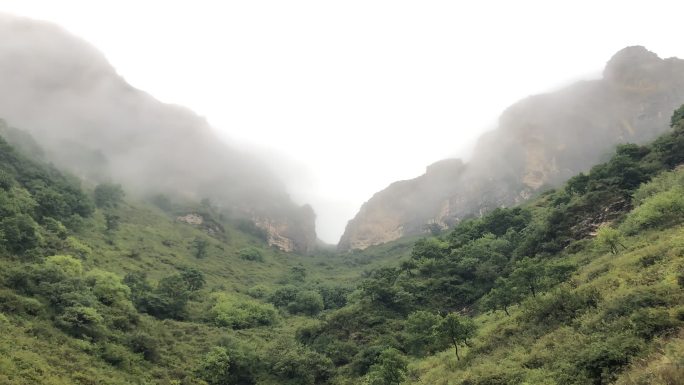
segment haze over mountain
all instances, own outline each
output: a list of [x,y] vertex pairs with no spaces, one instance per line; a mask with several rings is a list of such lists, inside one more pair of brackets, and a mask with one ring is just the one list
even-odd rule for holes
[[81,177],[94,183],[106,181],[123,184],[126,190],[140,196],[163,194],[178,199],[209,199],[235,216],[249,219],[267,231],[272,242],[285,250],[310,251],[316,242],[313,211],[310,206],[299,207],[291,201],[282,182],[259,159],[221,140],[202,117],[183,107],[161,103],[146,93],[132,87],[120,77],[99,51],[82,40],[51,24],[0,14],[0,78],[4,79],[0,93],[0,118],[5,119],[9,125],[28,130],[45,150],[47,159]]
[[426,226],[451,227],[468,217],[479,216],[497,207],[511,206],[522,202],[537,192],[560,184],[576,173],[586,171],[620,143],[645,143],[665,131],[672,110],[684,103],[684,61],[676,58],[662,59],[642,46],[624,48],[614,55],[607,64],[600,80],[580,82],[555,92],[533,96],[514,104],[502,114],[497,129],[482,136],[467,164],[459,160],[445,160],[429,166],[425,174],[415,179],[396,182],[374,195],[348,224],[338,246],[340,250],[360,249],[394,240],[404,236],[425,233]]

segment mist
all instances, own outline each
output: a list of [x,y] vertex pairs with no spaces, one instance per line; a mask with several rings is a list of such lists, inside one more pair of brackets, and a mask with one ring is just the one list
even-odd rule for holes
[[[655,2],[645,9],[639,2],[604,3],[580,2],[562,6],[531,1],[460,4],[439,1],[420,5],[400,1],[348,2],[343,6],[308,1],[213,4],[120,1],[115,4],[69,1],[56,4],[30,0],[5,2],[7,11],[53,21],[98,47],[127,82],[165,102],[186,106],[202,115],[224,141],[261,148],[259,158],[281,180],[288,194],[299,204],[310,203],[315,210],[319,238],[335,244],[347,222],[372,195],[395,181],[412,179],[424,173],[426,166],[444,158],[469,158],[480,135],[497,127],[499,114],[510,105],[527,96],[556,89],[578,79],[596,79],[610,55],[625,46],[642,44],[664,57],[683,56],[674,26],[679,23],[668,2]],[[123,19],[127,28],[119,28]]]
[[259,222],[267,221],[275,223],[289,222],[288,233],[307,233],[308,242],[314,244],[313,213],[308,206],[299,207],[292,202],[281,180],[275,176],[265,161],[217,136],[205,119],[184,107],[162,103],[125,82],[95,48],[55,25],[4,15],[0,17],[0,75],[4,80],[0,98],[0,115],[9,125],[28,131],[44,150],[46,159],[68,170],[89,183],[113,182],[123,184],[128,193],[141,198],[162,194],[179,199],[198,201],[206,197],[228,212]]

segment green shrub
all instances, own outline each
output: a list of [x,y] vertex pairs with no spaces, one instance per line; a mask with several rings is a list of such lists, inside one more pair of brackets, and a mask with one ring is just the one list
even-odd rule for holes
[[122,202],[125,195],[121,185],[108,183],[104,183],[96,186],[94,190],[94,201],[97,207],[102,208],[115,208]]
[[333,370],[333,365],[330,359],[320,354],[313,351],[298,343],[286,339],[282,339],[275,342],[267,352],[267,363],[273,375],[277,376],[282,383],[290,382],[295,384],[310,385],[326,383]]
[[251,261],[262,262],[264,261],[264,257],[259,249],[252,247],[248,247],[250,248],[245,248],[240,250],[238,253],[239,257],[244,260]]
[[133,352],[136,353],[141,354],[146,361],[155,362],[160,358],[158,340],[144,332],[138,331],[131,335],[128,340],[128,345]]
[[104,321],[103,317],[94,308],[81,306],[75,306],[64,309],[66,310],[57,319],[55,324],[71,335],[77,338],[84,338],[99,339],[103,334],[105,329],[103,325]]
[[407,318],[404,325],[404,336],[406,349],[411,355],[421,356],[439,350],[437,343],[437,337],[435,329],[441,321],[441,316],[427,311],[417,311],[410,314]]
[[621,227],[629,234],[635,234],[639,229],[654,228],[660,228],[667,227],[679,224],[684,220],[684,187],[676,187],[669,190],[655,194],[645,199],[642,204],[629,213],[625,221]]
[[256,285],[251,287],[247,290],[247,294],[253,298],[258,299],[262,299],[267,297],[268,293],[268,288],[263,285]]
[[630,322],[633,329],[637,335],[646,339],[650,339],[659,334],[675,329],[678,325],[677,320],[672,319],[667,311],[663,309],[639,309],[630,316]]
[[130,288],[123,283],[122,278],[113,273],[96,269],[89,272],[86,276],[86,282],[90,285],[92,292],[100,302],[106,305],[112,305],[128,301],[131,293]]
[[543,296],[540,296],[525,303],[523,314],[521,319],[534,324],[538,327],[548,327],[561,324],[567,324],[576,317],[588,309],[596,306],[595,298],[591,294],[578,293],[565,288],[561,288]]
[[407,366],[407,360],[397,349],[389,348],[382,351],[379,356],[376,363],[371,366],[370,369],[363,382],[364,385],[398,385],[403,382],[406,376]]
[[294,300],[287,305],[287,309],[290,313],[297,314],[302,313],[310,316],[314,316],[324,309],[324,305],[323,298],[318,292],[310,290],[303,291],[299,291],[295,296]]
[[129,366],[130,358],[130,354],[128,350],[124,347],[120,345],[109,343],[105,343],[100,354],[101,358],[108,363],[114,366],[121,367],[125,367]]
[[272,305],[262,303],[249,299],[242,299],[222,293],[215,293],[212,298],[215,303],[211,308],[210,313],[215,323],[220,326],[226,326],[235,329],[242,329],[273,324],[276,319],[276,310]]
[[2,290],[0,292],[0,311],[5,313],[18,315],[37,316],[44,312],[46,308],[40,301],[34,298],[21,296],[10,291]]
[[230,358],[226,349],[222,347],[213,347],[209,352],[205,354],[196,371],[199,377],[205,381],[210,385],[226,385],[230,384]]

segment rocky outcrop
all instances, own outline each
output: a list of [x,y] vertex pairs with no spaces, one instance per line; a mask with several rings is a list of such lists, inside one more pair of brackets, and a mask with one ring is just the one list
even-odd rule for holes
[[348,224],[338,246],[340,250],[360,249],[424,231],[425,225],[434,222],[450,226],[467,217],[478,216],[494,208],[516,204],[545,188],[555,186],[601,161],[617,144],[627,142],[644,143],[667,131],[671,112],[684,103],[684,61],[676,58],[662,59],[642,46],[627,47],[615,54],[606,65],[602,79],[580,82],[556,92],[529,97],[508,108],[502,115],[497,129],[481,136],[471,161],[465,165],[455,160],[439,163],[450,170],[431,174],[430,170],[416,179],[394,183],[371,198]]
[[202,225],[204,222],[204,218],[200,215],[195,213],[191,213],[182,216],[178,216],[176,219],[177,222],[180,222],[196,226]]
[[[258,210],[262,219],[288,224],[287,230],[272,229],[274,234],[290,240],[294,247],[288,249],[300,251],[310,250],[316,242],[313,215],[299,215],[300,208],[290,200],[283,185],[257,158],[220,139],[204,118],[183,107],[162,103],[127,83],[95,48],[54,25],[0,14],[0,116],[11,125],[27,130],[45,151],[46,159],[93,183],[112,181],[123,184],[129,195],[147,196],[161,193],[189,200],[209,198],[218,205],[239,214]],[[283,218],[283,212],[297,213],[293,218]]]
[[286,252],[291,252],[295,251],[304,254],[309,254],[314,251],[318,242],[315,231],[315,214],[310,205],[305,205],[294,209],[289,209],[285,212],[281,212],[275,215],[266,215],[255,212],[252,213],[252,220],[256,226],[265,231],[269,246],[275,247]]

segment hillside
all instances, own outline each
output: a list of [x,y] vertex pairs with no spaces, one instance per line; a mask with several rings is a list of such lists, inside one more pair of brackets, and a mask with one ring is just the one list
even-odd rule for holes
[[592,167],[589,173],[575,176],[559,189],[548,192],[522,206],[494,210],[480,218],[466,220],[442,236],[425,238],[416,242],[410,255],[375,271],[358,286],[358,295],[344,308],[325,314],[320,322],[298,332],[299,341],[329,356],[340,368],[335,383],[344,384],[606,384],[680,384],[684,379],[684,369],[680,364],[684,356],[684,106],[672,118],[673,130],[648,145],[620,145],[608,162]]
[[[283,374],[269,367],[273,360],[281,360],[305,375],[312,360],[328,369],[328,360],[312,352],[302,358],[288,356],[292,351],[267,352],[285,344],[298,352],[308,352],[294,343],[294,329],[322,311],[345,305],[347,294],[358,276],[373,264],[361,255],[332,259],[329,255],[309,256],[283,252],[267,244],[267,234],[251,222],[230,217],[222,210],[206,202],[180,203],[162,199],[149,203],[130,197],[117,185],[105,183],[83,190],[78,179],[15,149],[0,137],[0,306],[0,384],[204,384],[203,359],[219,349],[228,349],[231,359],[231,382],[245,384],[254,383],[277,384]],[[31,145],[30,136],[23,135],[25,147],[40,155],[40,148]],[[201,224],[191,219],[203,218]]]
[[467,218],[479,216],[496,208],[518,204],[545,189],[558,186],[572,176],[605,159],[616,144],[629,142],[643,144],[664,132],[671,112],[684,102],[684,61],[676,58],[663,59],[642,47],[628,47],[615,54],[606,65],[602,79],[581,82],[555,92],[530,97],[513,105],[502,114],[497,129],[481,137],[469,162],[465,164],[457,160],[441,161],[429,167],[424,175],[414,179],[394,183],[368,200],[347,226],[338,246],[340,250],[361,249],[405,236],[425,233],[426,226],[448,228]]
[[10,126],[19,127],[30,132],[43,149],[45,158],[91,183],[114,182],[123,184],[128,192],[138,197],[147,197],[162,194],[179,199],[198,200],[206,198],[231,211],[231,215],[251,220],[267,231],[270,242],[288,251],[311,252],[316,245],[315,216],[310,206],[298,206],[292,202],[283,185],[260,160],[230,144],[224,143],[203,118],[183,107],[161,103],[149,95],[130,86],[114,69],[100,52],[82,40],[51,24],[0,14],[0,77],[4,78],[0,94],[0,115]]
[[25,153],[0,140],[0,371],[0,384],[308,384],[578,384],[680,384],[684,373],[678,362],[684,359],[683,325],[684,319],[684,106],[672,116],[672,129],[649,145],[620,145],[610,160],[570,179],[566,184],[519,207],[495,210],[480,218],[467,220],[441,236],[402,240],[345,254],[289,255],[267,245],[266,234],[251,222],[232,218],[207,201],[192,203],[158,199],[152,205],[128,196],[119,185],[104,183],[84,189],[77,178],[64,173],[28,154],[41,152],[24,135]]

